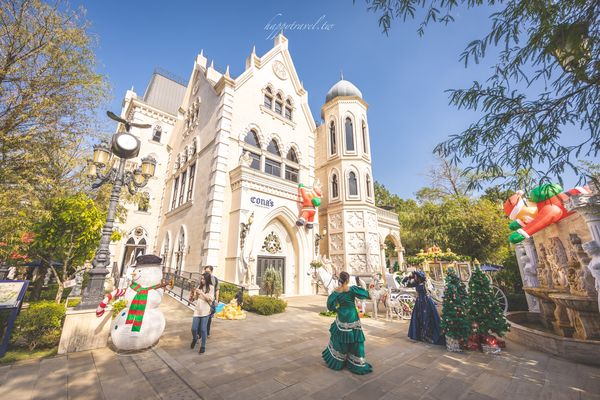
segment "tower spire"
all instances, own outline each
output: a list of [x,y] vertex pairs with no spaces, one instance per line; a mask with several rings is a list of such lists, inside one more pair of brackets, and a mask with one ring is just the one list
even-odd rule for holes
[[340,70],[340,79],[343,80],[344,80],[343,71],[344,70]]

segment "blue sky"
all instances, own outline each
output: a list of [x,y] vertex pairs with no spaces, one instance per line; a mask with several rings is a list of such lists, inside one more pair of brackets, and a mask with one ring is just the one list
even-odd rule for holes
[[90,30],[98,39],[96,50],[101,72],[107,76],[112,88],[111,110],[119,111],[125,91],[133,86],[138,94],[142,95],[155,66],[160,66],[184,78],[188,79],[196,55],[202,48],[209,61],[214,60],[215,68],[223,72],[228,64],[233,77],[243,72],[245,60],[254,44],[258,55],[264,55],[273,45],[272,32],[264,28],[269,24],[290,23],[328,25],[328,29],[285,31],[298,74],[309,94],[309,102],[314,116],[318,120],[326,92],[340,78],[340,71],[361,90],[368,105],[374,178],[403,198],[412,197],[418,189],[428,184],[427,171],[436,162],[431,150],[437,143],[467,127],[477,117],[473,112],[459,111],[449,105],[445,89],[467,87],[475,80],[486,80],[493,58],[488,58],[483,64],[466,67],[459,60],[460,53],[471,40],[482,37],[489,29],[490,8],[482,7],[471,10],[462,9],[455,16],[456,22],[447,26],[431,25],[423,38],[418,36],[416,23],[395,23],[389,36],[382,34],[375,14],[367,12],[364,0],[308,1],[247,1],[209,2],[174,0],[169,2],[130,0],[126,1],[77,2],[87,8],[87,17],[91,24]]

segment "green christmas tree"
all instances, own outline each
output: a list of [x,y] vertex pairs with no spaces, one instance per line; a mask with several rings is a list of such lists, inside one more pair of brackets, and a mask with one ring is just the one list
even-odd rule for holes
[[445,280],[445,286],[443,298],[443,304],[441,322],[441,328],[447,337],[459,340],[462,339],[466,341],[471,332],[471,322],[468,313],[468,297],[465,285],[456,274],[451,267],[447,272]]
[[469,288],[469,316],[472,322],[478,323],[478,333],[485,334],[495,333],[499,336],[503,336],[506,331],[508,331],[510,326],[505,317],[502,310],[495,297],[488,279],[478,266],[472,274],[468,284]]

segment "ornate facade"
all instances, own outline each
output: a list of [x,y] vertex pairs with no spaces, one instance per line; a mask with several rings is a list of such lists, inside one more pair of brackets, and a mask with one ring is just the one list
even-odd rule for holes
[[[227,281],[258,287],[265,269],[272,266],[282,272],[285,295],[312,293],[311,281],[308,275],[311,261],[320,255],[329,256],[337,267],[359,275],[368,275],[384,270],[383,242],[388,235],[394,240],[400,257],[402,251],[397,215],[375,207],[366,103],[354,85],[341,79],[326,95],[322,125],[315,124],[308,102],[308,96],[298,76],[288,49],[288,40],[281,34],[275,38],[274,47],[260,58],[253,50],[246,62],[246,68],[237,78],[230,77],[228,67],[224,73],[218,72],[202,53],[195,60],[189,80],[183,91],[169,127],[168,144],[158,156],[160,168],[155,179],[160,182],[151,195],[150,218],[142,224],[135,213],[128,218],[128,224],[153,227],[148,232],[148,248],[164,257],[166,266],[180,271],[199,272],[204,265],[214,265],[216,275]],[[295,226],[299,209],[298,183],[312,186],[317,178],[322,183],[324,198],[312,229]],[[338,128],[335,138],[336,153],[330,155],[327,126],[332,120]],[[141,119],[142,103],[134,112],[127,102],[122,113]],[[332,174],[338,178],[336,193],[329,191]],[[171,87],[162,91],[165,96],[173,96]]]

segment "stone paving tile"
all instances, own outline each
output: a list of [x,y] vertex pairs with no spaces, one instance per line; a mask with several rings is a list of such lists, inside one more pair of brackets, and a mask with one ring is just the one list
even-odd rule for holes
[[459,398],[469,391],[470,383],[454,378],[446,377],[439,382],[434,388],[427,393],[427,395],[433,398],[438,400],[447,399],[457,399]]
[[68,372],[64,357],[56,357],[42,360],[40,364],[40,379],[36,382],[32,399],[36,400],[65,399],[68,397]]
[[34,389],[36,382],[39,378],[39,373],[40,367],[39,363],[16,364],[10,368],[6,376],[7,384],[0,387],[0,399],[8,398],[28,400],[31,399],[34,394]]
[[494,398],[500,398],[510,384],[511,383],[511,379],[499,374],[495,374],[494,372],[483,372],[474,380],[471,387],[471,391]]
[[68,396],[69,400],[90,400],[103,399],[105,398],[103,394],[100,382],[94,370],[91,370],[77,374],[75,379],[71,379],[69,375],[68,386]]

